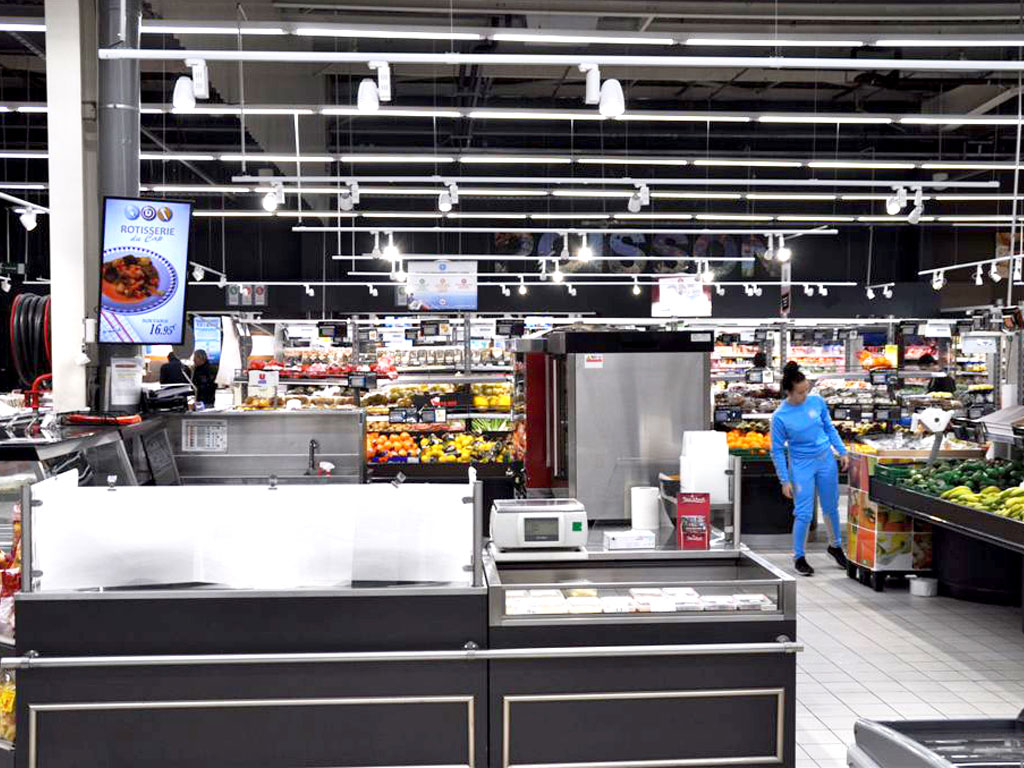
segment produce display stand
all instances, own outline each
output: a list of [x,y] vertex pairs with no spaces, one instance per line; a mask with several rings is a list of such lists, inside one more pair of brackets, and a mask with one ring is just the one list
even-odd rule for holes
[[873,476],[893,471],[893,467],[881,463],[877,455],[850,451],[848,516],[846,537],[847,575],[878,591],[883,591],[887,576],[900,577],[929,572],[932,567],[933,538],[930,522],[907,515],[905,510],[878,500],[870,493]]

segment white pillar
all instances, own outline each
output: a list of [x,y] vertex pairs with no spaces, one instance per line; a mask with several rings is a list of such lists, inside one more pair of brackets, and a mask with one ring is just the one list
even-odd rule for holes
[[87,369],[75,363],[83,341],[83,321],[98,302],[99,218],[97,163],[97,51],[95,0],[45,0],[49,175],[52,366],[55,410],[60,413],[87,408]]

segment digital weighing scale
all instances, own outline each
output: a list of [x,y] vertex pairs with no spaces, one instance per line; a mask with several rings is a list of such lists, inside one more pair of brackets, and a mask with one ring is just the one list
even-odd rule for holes
[[491,541],[489,547],[495,561],[513,561],[579,559],[587,557],[586,544],[588,535],[587,516],[584,506],[576,499],[543,499],[507,499],[495,500],[491,508],[490,527]]

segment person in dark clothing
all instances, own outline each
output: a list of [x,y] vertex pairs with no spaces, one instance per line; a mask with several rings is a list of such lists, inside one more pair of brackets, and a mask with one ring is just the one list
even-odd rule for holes
[[168,353],[168,359],[166,363],[161,366],[159,374],[159,382],[161,385],[172,384],[191,384],[189,377],[182,363],[175,353],[172,351]]
[[[955,393],[956,389],[956,385],[954,379],[945,371],[938,371],[936,376],[930,379],[927,388],[928,393],[940,392]],[[929,353],[924,353],[918,360],[918,364],[922,369],[936,365],[938,361]]]
[[762,351],[758,351],[753,357],[752,367],[756,369],[761,368],[759,369],[767,368],[767,361],[766,354]]
[[207,407],[214,406],[217,386],[216,381],[216,368],[210,364],[206,351],[198,348],[193,355],[194,368],[192,377],[197,399]]

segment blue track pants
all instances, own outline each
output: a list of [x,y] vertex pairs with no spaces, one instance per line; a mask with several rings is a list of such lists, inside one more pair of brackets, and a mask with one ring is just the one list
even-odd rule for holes
[[817,456],[805,459],[790,458],[790,473],[794,489],[794,507],[793,546],[795,558],[804,557],[807,534],[814,516],[815,492],[820,500],[824,517],[829,528],[829,542],[831,546],[842,546],[842,540],[838,510],[839,493],[837,462],[830,448]]

